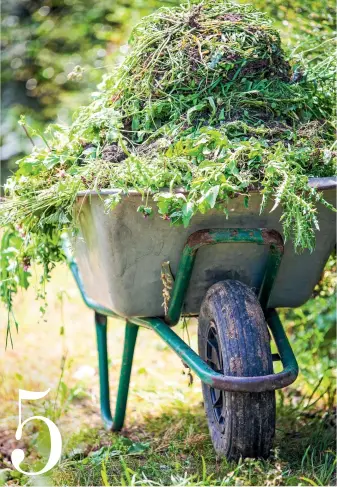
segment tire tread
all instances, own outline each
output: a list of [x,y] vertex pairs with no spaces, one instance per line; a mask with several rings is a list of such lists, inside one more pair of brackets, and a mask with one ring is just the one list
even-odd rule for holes
[[[208,290],[201,306],[199,318],[199,355],[206,360],[206,347],[207,337],[210,321],[216,324],[222,352],[224,375],[241,376],[259,376],[273,373],[272,357],[270,348],[269,335],[263,312],[256,296],[250,288],[239,281],[227,280],[215,284]],[[224,392],[224,398],[227,406],[226,413],[225,431],[221,432],[215,420],[209,392],[209,386],[202,384],[205,408],[211,436],[215,450],[220,455],[232,460],[237,460],[241,457],[268,457],[272,444],[275,427],[275,392],[251,393],[238,393]]]

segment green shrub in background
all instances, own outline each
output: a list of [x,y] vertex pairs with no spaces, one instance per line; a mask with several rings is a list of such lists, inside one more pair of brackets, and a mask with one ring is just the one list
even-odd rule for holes
[[285,324],[287,332],[290,337],[292,346],[300,366],[301,374],[305,380],[305,394],[310,403],[324,397],[329,408],[333,406],[335,399],[336,347],[336,253],[329,259],[320,283],[316,286],[313,298],[300,308],[279,310],[281,319]]
[[[87,103],[92,92],[104,73],[116,62],[124,50],[118,50],[125,42],[133,25],[142,17],[160,5],[169,3],[169,1],[151,0],[45,0],[8,0],[3,4],[2,39],[2,106],[3,110],[2,127],[2,151],[3,169],[7,166],[6,162],[11,161],[11,168],[16,167],[12,164],[18,156],[29,152],[31,148],[30,143],[18,123],[21,114],[26,115],[29,124],[40,130],[57,118],[64,122],[69,122],[73,111],[81,105]],[[8,171],[3,171],[2,184],[6,178]]]
[[309,47],[316,47],[334,35],[336,17],[335,10],[335,3],[330,0],[252,0],[252,4],[257,8],[267,13],[273,18],[276,27],[282,30],[284,35],[283,40],[288,40],[291,45],[298,43],[305,44]]

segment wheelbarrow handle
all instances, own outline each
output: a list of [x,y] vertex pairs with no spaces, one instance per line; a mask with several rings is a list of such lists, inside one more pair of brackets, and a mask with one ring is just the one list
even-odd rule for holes
[[277,313],[275,310],[268,310],[266,318],[270,329],[275,340],[284,369],[281,373],[260,376],[248,377],[226,376],[216,372],[203,361],[201,357],[190,348],[164,321],[158,318],[130,318],[129,321],[140,326],[151,328],[174,350],[187,366],[189,366],[201,380],[203,382],[216,389],[233,392],[258,392],[271,391],[285,387],[289,385],[295,381],[298,375],[298,365],[296,359]]

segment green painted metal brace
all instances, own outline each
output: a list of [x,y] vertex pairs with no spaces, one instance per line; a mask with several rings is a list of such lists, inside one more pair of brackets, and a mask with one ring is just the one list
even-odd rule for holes
[[[180,260],[171,295],[167,315],[164,320],[160,318],[143,318],[131,317],[126,320],[124,347],[114,419],[111,414],[110,402],[107,342],[107,316],[124,320],[126,319],[95,302],[86,295],[78,267],[73,258],[70,249],[69,241],[65,238],[64,243],[64,248],[70,267],[83,299],[87,306],[95,311],[95,317],[99,362],[100,398],[102,418],[107,428],[120,431],[124,422],[135,345],[139,326],[153,329],[166,343],[203,382],[217,389],[236,392],[262,392],[283,388],[296,380],[298,373],[298,365],[295,357],[276,311],[268,308],[268,300],[284,251],[282,238],[277,231],[262,229],[236,229],[214,229],[197,231],[190,236],[186,243]],[[255,377],[247,377],[225,376],[213,370],[170,328],[177,324],[181,316],[186,293],[188,288],[197,252],[203,246],[214,245],[221,243],[251,243],[269,246],[269,252],[264,276],[259,293],[259,299],[280,355],[273,358],[282,360],[283,371],[279,373]]]

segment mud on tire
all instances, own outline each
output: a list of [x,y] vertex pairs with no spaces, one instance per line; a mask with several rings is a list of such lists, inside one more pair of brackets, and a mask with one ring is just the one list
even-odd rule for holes
[[[200,356],[215,370],[229,376],[259,376],[273,373],[273,368],[269,334],[262,309],[254,292],[246,285],[238,281],[226,280],[213,285],[208,291],[202,303],[199,318],[198,340]],[[241,457],[265,458],[269,455],[273,440],[275,428],[275,392],[251,393],[223,392],[202,383],[205,410],[211,437],[216,453],[231,460],[237,460]]]

